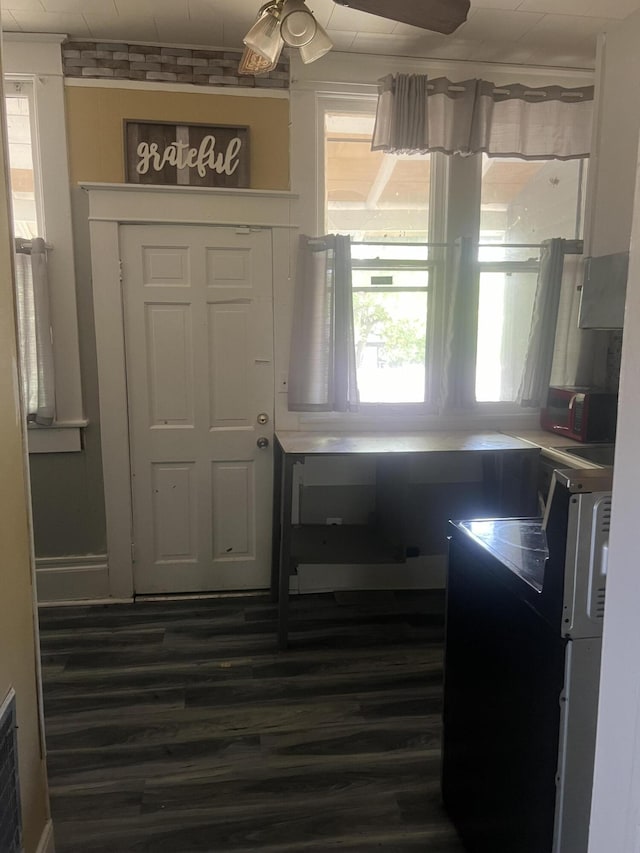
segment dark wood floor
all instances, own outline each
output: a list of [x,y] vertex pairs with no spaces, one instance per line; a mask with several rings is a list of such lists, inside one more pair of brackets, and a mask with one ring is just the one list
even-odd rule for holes
[[462,850],[440,804],[439,780],[443,602],[439,594],[384,594],[300,597],[292,603],[292,649],[279,653],[275,647],[276,608],[264,597],[152,602],[94,607],[43,608],[40,614],[49,776],[57,853],[172,853],[243,851],[324,853],[329,850],[458,853]]

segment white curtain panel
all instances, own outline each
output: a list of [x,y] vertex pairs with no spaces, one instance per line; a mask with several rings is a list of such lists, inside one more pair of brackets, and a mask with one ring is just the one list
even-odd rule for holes
[[522,406],[537,408],[545,402],[551,375],[562,284],[565,240],[558,238],[543,242],[541,249],[540,266],[534,304],[531,326],[521,384],[519,389],[518,398]]
[[470,237],[456,239],[453,253],[452,272],[446,306],[447,316],[445,322],[445,344],[439,409],[444,412],[470,408],[475,405],[475,372],[477,345],[477,326],[479,289],[479,277],[477,259],[477,246]]
[[333,411],[342,412],[356,409],[358,404],[355,352],[350,247],[349,237],[330,235],[314,239],[302,234],[299,240],[288,388],[288,407],[290,411]]
[[15,252],[17,314],[23,398],[28,421],[42,425],[50,425],[55,420],[55,384],[46,251],[44,239],[36,238],[31,241],[31,253]]
[[371,150],[382,150],[388,153],[426,153],[431,151],[467,155],[485,152],[490,156],[515,156],[526,159],[571,159],[589,156],[593,107],[593,87],[567,88],[555,86],[531,89],[520,84],[498,86],[488,81],[475,79],[454,83],[446,78],[427,79],[425,75],[396,74],[385,77],[379,82],[379,98]]
[[580,329],[578,325],[580,298],[580,290],[584,277],[584,259],[582,255],[572,255],[566,254],[564,259],[557,320],[553,362],[551,370],[550,385],[603,385],[606,380],[606,359],[610,336],[609,331]]

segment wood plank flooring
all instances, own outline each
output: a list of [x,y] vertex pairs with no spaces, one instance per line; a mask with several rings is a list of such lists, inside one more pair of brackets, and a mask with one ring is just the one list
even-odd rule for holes
[[244,851],[322,853],[327,851],[459,853],[463,850],[441,806],[439,788],[443,616],[443,599],[439,593],[300,596],[292,601],[291,648],[285,653],[276,651],[276,607],[264,596],[141,602],[123,605],[41,608],[40,616],[49,778],[57,853],[240,853]]

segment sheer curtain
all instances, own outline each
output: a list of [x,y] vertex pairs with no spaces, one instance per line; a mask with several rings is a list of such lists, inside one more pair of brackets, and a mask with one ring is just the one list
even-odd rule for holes
[[589,156],[593,106],[593,87],[567,88],[552,86],[532,89],[517,83],[499,87],[488,81],[475,79],[454,83],[446,78],[427,79],[425,75],[396,74],[387,76],[380,81],[375,127],[372,142],[372,150],[382,150],[388,153],[425,153],[432,151],[464,155],[484,152],[491,156],[515,156],[526,159],[569,159]]
[[544,405],[551,376],[563,274],[565,240],[558,238],[542,242],[540,264],[531,325],[522,379],[517,397],[523,407],[537,407]]
[[330,411],[343,412],[356,409],[358,404],[351,276],[350,238],[331,234],[317,239],[302,235],[299,242],[289,373],[288,406],[290,411]]
[[41,425],[50,425],[55,420],[55,389],[52,338],[50,316],[46,250],[44,240],[36,237],[31,242],[30,252],[22,246],[15,254],[18,328],[23,399],[28,420]]
[[447,315],[445,321],[445,345],[440,398],[440,407],[441,411],[469,408],[475,404],[475,372],[477,341],[478,285],[477,246],[470,237],[463,237],[456,240],[454,248],[450,289],[447,302]]

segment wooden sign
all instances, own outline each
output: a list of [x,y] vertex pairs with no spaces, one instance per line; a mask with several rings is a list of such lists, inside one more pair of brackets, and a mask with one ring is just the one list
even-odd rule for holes
[[218,187],[249,188],[249,129],[243,125],[238,127],[195,124],[162,123],[125,120],[125,178],[128,183]]

